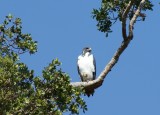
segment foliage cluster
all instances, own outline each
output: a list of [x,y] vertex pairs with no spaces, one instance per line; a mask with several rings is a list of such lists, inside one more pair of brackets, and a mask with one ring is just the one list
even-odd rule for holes
[[[108,34],[112,32],[111,26],[117,21],[122,21],[123,15],[124,12],[129,2],[132,1],[133,3],[131,8],[127,16],[127,20],[128,18],[130,21],[133,16],[141,1],[142,0],[102,0],[101,5],[102,6],[98,9],[93,9],[92,14],[93,14],[93,18],[96,19],[97,23],[98,30],[107,34],[105,35],[108,36]],[[152,9],[153,5],[152,2],[150,0],[146,0],[146,1],[143,7],[142,8],[142,12],[148,10],[154,10]],[[146,16],[146,14],[142,13],[141,13],[140,17],[142,18],[137,20],[141,20],[144,21]]]
[[19,55],[28,52],[33,55],[37,50],[37,42],[33,40],[30,34],[24,34],[22,31],[22,23],[20,18],[15,18],[9,14],[4,21],[0,26],[0,84],[0,114],[25,114],[23,115],[30,114],[49,114],[60,115],[64,112],[70,111],[73,114],[78,114],[80,107],[83,111],[87,111],[87,107],[84,101],[80,96],[83,94],[83,90],[80,88],[75,88],[70,85],[70,78],[66,73],[62,71],[60,67],[61,63],[56,59],[51,62],[47,67],[45,67],[42,73],[43,75],[39,77],[34,75],[34,70],[29,70],[26,64],[22,63],[19,59]]

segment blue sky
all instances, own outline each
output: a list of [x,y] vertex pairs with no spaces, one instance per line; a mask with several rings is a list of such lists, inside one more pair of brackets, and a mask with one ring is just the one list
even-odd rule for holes
[[[21,60],[28,65],[30,69],[34,69],[37,76],[40,76],[42,69],[50,63],[52,59],[58,58],[62,63],[62,70],[68,73],[71,77],[72,81],[80,81],[77,71],[77,58],[83,47],[88,46],[92,47],[93,53],[95,56],[97,64],[97,76],[98,76],[119,46],[122,40],[121,29],[121,24],[117,23],[112,27],[113,31],[107,39],[104,34],[98,31],[96,27],[96,21],[92,19],[91,14],[92,9],[100,7],[100,1],[96,0],[67,0],[63,1],[57,0],[52,1],[50,0],[25,0],[27,1],[17,0],[12,1],[6,0],[1,0],[0,15],[0,22],[2,22],[5,16],[11,13],[16,17],[21,17],[23,24],[23,32],[31,33],[34,40],[38,41],[38,52],[35,54],[30,56],[29,54],[21,55]],[[160,115],[160,67],[160,53],[159,51],[160,47],[159,42],[160,44],[159,34],[160,6],[157,1],[155,3],[154,12],[147,12],[147,17],[145,22],[137,22],[134,31],[134,38],[129,46],[122,55],[116,65],[108,75],[101,87],[97,89],[93,97],[84,97],[88,106],[88,110],[85,115]],[[80,115],[84,115],[84,114],[81,110]]]

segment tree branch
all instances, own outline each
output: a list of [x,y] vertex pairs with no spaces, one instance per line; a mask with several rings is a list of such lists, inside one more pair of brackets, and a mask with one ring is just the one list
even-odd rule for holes
[[109,62],[101,73],[98,77],[98,78],[92,81],[86,82],[72,82],[71,85],[75,87],[79,87],[80,86],[85,87],[89,87],[95,89],[101,86],[103,82],[103,81],[108,73],[110,72],[113,67],[118,61],[120,56],[127,47],[131,40],[130,39],[126,39],[128,40],[123,41],[121,45],[115,53],[111,60]]
[[145,0],[141,0],[141,1],[135,13],[130,22],[129,27],[129,36],[127,37],[132,38],[133,38],[133,28],[134,24],[136,21],[136,20],[140,14],[141,9],[143,6],[145,2]]
[[126,28],[126,24],[127,16],[132,6],[134,1],[132,0],[128,3],[128,4],[125,10],[122,15],[122,35],[124,40],[127,39]]
[[[136,11],[136,12],[130,22],[129,27],[129,36],[126,36],[126,30],[123,30],[122,31],[122,33],[125,32],[124,39],[121,44],[120,46],[111,59],[104,69],[98,77],[98,78],[92,81],[86,82],[73,82],[70,84],[74,87],[83,87],[88,88],[95,89],[101,86],[102,85],[105,78],[114,66],[118,61],[121,54],[122,54],[129,44],[133,37],[133,27],[136,20],[137,19],[141,9],[145,1],[146,0],[142,0],[139,5],[139,6]],[[133,1],[130,1],[123,14],[124,17],[122,23],[123,23],[122,25],[123,27],[121,28],[123,29],[124,26],[124,29],[126,29],[126,21],[127,15],[133,3],[131,2]]]

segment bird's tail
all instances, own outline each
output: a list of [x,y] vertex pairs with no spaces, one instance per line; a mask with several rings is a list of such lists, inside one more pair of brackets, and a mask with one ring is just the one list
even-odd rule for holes
[[85,92],[88,97],[90,97],[91,94],[93,97],[94,92],[94,89],[89,88],[85,88]]

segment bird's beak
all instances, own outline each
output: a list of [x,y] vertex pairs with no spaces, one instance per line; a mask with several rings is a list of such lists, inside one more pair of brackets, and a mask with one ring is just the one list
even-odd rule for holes
[[93,50],[90,48],[87,50],[90,52]]

